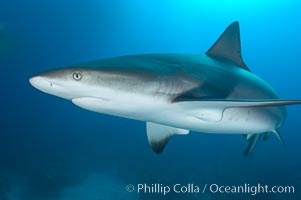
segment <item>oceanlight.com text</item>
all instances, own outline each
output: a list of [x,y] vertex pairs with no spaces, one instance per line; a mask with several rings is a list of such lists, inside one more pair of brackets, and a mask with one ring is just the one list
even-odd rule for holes
[[161,194],[165,196],[170,193],[183,194],[203,194],[207,193],[216,194],[248,194],[254,196],[260,194],[295,194],[295,187],[291,185],[282,186],[278,185],[271,186],[264,184],[260,184],[252,185],[247,183],[240,185],[223,185],[212,183],[214,184],[206,184],[200,185],[192,183],[182,184],[177,183],[172,185],[165,184],[159,183],[141,183],[134,185],[129,183],[126,187],[127,192],[135,192],[145,194]]
[[295,187],[293,186],[274,186],[264,185],[260,184],[260,183],[256,185],[252,185],[245,183],[244,185],[234,186],[213,184],[209,185],[209,191],[212,193],[217,193],[236,194],[249,194],[255,196],[253,195],[262,194],[267,194],[271,193],[276,194],[283,194],[281,193],[288,194],[293,194],[295,191]]

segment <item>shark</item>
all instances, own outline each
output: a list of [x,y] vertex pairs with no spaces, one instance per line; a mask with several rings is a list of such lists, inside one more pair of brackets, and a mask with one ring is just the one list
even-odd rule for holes
[[130,55],[108,58],[68,66],[39,74],[28,79],[31,85],[43,92],[69,100],[74,104],[82,108],[96,112],[146,122],[146,130],[149,143],[153,151],[158,154],[162,152],[169,140],[176,135],[187,135],[190,131],[214,134],[239,134],[245,136],[249,143],[244,153],[245,156],[252,152],[261,135],[265,141],[273,132],[281,142],[283,141],[278,131],[285,121],[286,115],[285,105],[301,104],[301,100],[292,100],[280,99],[273,88],[265,81],[253,73],[242,59],[239,23],[235,21],[227,27],[217,40],[208,50],[205,54],[184,54],[162,53]]

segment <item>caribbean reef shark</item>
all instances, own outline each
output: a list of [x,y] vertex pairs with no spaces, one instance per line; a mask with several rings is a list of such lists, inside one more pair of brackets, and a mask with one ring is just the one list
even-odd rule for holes
[[43,73],[33,77],[29,81],[34,87],[46,93],[70,100],[76,105],[85,109],[96,112],[137,120],[146,121],[147,137],[154,152],[161,153],[170,138],[175,135],[185,135],[192,131],[207,133],[242,134],[250,141],[244,155],[249,154],[254,148],[259,138],[263,134],[266,140],[272,132],[282,141],[278,131],[286,117],[286,111],[284,106],[292,104],[300,104],[301,100],[281,100],[271,86],[253,73],[242,60],[239,27],[239,22],[234,22],[227,28],[209,50],[203,55],[179,54],[147,54],[123,56],[97,60]]

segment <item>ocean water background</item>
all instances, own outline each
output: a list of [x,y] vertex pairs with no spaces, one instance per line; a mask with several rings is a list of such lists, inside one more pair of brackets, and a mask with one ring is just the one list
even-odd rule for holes
[[[1,85],[0,178],[0,200],[15,200],[118,199],[247,199],[301,199],[301,121],[300,116],[301,106],[292,106],[287,108],[288,114],[286,123],[280,130],[285,142],[283,147],[274,135],[266,142],[260,141],[255,150],[248,158],[241,156],[248,142],[239,135],[214,135],[191,132],[188,136],[175,137],[170,141],[162,155],[155,155],[148,146],[145,130],[145,123],[94,113],[81,109],[62,99],[40,92],[29,85],[28,78],[40,72],[66,65],[115,56],[142,53],[204,53],[231,22],[239,20],[241,29],[242,51],[245,62],[251,70],[271,84],[283,99],[301,99],[300,61],[301,31],[301,4],[298,0],[260,1],[203,1],[115,0],[107,1],[87,0],[83,1],[51,0],[40,1],[2,0],[0,4],[0,49]],[[244,184],[295,185],[295,194],[242,195],[198,194],[141,195],[125,192],[125,185],[144,183],[160,183],[168,185],[194,183],[198,185],[208,184],[239,185]]]

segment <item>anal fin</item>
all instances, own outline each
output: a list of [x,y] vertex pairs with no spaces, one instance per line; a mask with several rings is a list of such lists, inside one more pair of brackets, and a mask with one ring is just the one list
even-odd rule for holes
[[189,133],[189,130],[181,129],[167,126],[150,122],[147,122],[146,125],[147,131],[147,135],[149,143],[152,149],[155,153],[159,154],[161,153],[171,137],[174,135],[185,135]]

